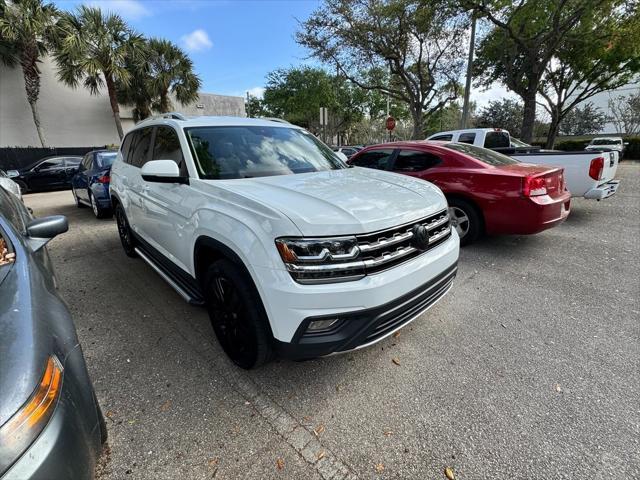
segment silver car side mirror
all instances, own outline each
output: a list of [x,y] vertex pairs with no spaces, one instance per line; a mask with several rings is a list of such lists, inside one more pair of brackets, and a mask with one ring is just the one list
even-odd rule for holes
[[55,215],[46,217],[35,219],[28,223],[26,227],[27,242],[34,252],[46,245],[51,239],[60,234],[68,231],[68,222],[66,217],[61,215]]

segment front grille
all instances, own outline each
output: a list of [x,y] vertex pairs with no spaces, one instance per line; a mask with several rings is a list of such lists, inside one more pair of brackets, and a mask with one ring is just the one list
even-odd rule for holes
[[[412,223],[377,232],[356,236],[361,254],[359,260],[364,261],[365,273],[370,274],[387,269],[409,260],[435,247],[451,236],[450,218],[446,209],[435,214]],[[414,238],[414,228],[419,225],[423,225],[428,231],[428,245],[420,246],[416,245]]]

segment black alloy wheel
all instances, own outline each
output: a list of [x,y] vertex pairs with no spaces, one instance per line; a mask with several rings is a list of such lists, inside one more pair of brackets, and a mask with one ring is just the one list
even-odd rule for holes
[[224,351],[235,364],[245,369],[254,368],[270,360],[272,356],[271,335],[267,325],[268,320],[252,283],[233,263],[227,260],[220,260],[213,263],[206,272],[204,292],[208,311],[214,331]]
[[123,208],[119,203],[115,210],[116,221],[120,240],[126,255],[133,258],[137,257],[137,253],[135,251],[135,242]]

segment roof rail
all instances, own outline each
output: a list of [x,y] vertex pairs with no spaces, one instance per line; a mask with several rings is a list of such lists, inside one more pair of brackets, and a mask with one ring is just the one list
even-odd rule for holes
[[286,120],[274,117],[262,117],[263,120],[271,121],[279,123],[291,124],[287,121]]
[[184,121],[188,118],[181,113],[177,112],[166,112],[168,113],[163,113],[155,115],[150,116],[140,121],[135,125],[138,125],[150,121],[164,118],[167,119],[171,119]]

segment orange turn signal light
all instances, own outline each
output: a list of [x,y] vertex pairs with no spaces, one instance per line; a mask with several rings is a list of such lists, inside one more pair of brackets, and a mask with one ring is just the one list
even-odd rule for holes
[[20,436],[22,431],[32,427],[44,420],[48,420],[52,412],[56,400],[60,392],[62,384],[62,368],[58,360],[49,356],[43,376],[38,386],[30,398],[16,414],[1,427],[0,432],[0,442],[3,443],[13,437]]
[[276,241],[276,245],[281,257],[285,263],[295,263],[298,258],[296,254],[289,248],[287,244],[281,241]]

